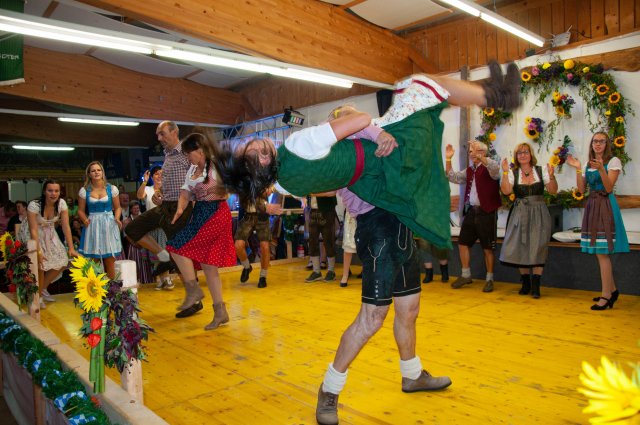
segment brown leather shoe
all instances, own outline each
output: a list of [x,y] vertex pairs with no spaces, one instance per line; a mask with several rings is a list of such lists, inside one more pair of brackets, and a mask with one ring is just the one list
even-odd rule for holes
[[460,276],[451,284],[451,287],[455,289],[459,289],[465,285],[470,284],[473,282],[472,278],[468,277],[464,277]]
[[487,280],[483,288],[483,292],[492,292],[494,288],[493,281],[494,280]]
[[319,425],[338,425],[339,421],[337,412],[338,400],[339,395],[323,391],[323,386],[321,383],[318,394],[318,400],[316,412],[316,419]]
[[441,390],[451,385],[451,379],[445,376],[441,377],[433,377],[425,370],[423,370],[420,376],[414,380],[402,377],[402,391],[408,393],[422,391],[434,391]]

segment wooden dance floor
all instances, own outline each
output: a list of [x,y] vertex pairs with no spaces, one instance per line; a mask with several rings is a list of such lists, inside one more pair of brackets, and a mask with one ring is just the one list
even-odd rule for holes
[[[640,359],[638,315],[640,311],[640,297],[622,295],[612,311],[594,312],[588,309],[593,292],[542,287],[542,299],[517,295],[517,284],[496,283],[494,293],[481,293],[483,281],[455,290],[437,280],[422,287],[417,349],[425,368],[436,375],[447,374],[454,384],[443,392],[402,394],[397,351],[392,332],[392,310],[382,330],[370,341],[350,369],[347,385],[340,397],[340,424],[585,424],[588,417],[581,413],[587,400],[577,392],[582,360],[597,363],[603,354],[624,364]],[[138,292],[143,316],[156,330],[148,342],[148,361],[143,363],[145,404],[171,424],[315,424],[316,393],[342,333],[359,310],[360,282],[353,278],[345,289],[337,283],[304,283],[306,261],[271,266],[267,289],[256,289],[259,270],[255,268],[248,283],[239,284],[239,270],[221,274],[231,322],[213,332],[202,329],[213,317],[208,292],[204,310],[191,318],[174,319],[175,309],[184,295],[181,283],[172,291],[155,291],[151,284]],[[63,294],[43,312],[41,322],[87,358],[89,353],[78,336],[80,309],[73,307],[72,294]],[[108,369],[108,375],[119,383],[117,371]]]

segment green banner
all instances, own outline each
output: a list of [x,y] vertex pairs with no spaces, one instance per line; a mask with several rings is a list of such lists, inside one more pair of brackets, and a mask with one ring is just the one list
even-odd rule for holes
[[[24,83],[23,42],[23,36],[18,34],[10,33],[0,34],[0,86]],[[0,9],[23,13],[24,11],[24,0],[0,0]]]

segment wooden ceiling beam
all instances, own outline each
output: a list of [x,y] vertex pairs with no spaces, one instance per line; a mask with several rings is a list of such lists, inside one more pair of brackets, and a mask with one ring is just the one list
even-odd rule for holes
[[26,46],[24,50],[25,84],[0,87],[0,92],[22,97],[101,111],[111,114],[139,118],[233,125],[239,117],[244,117],[243,101],[240,94],[227,90],[209,87],[190,81],[144,74],[115,66],[87,56],[57,52]]
[[184,0],[180,1],[160,0],[131,1],[127,0],[78,0],[82,3],[188,35],[256,56],[266,57],[290,63],[391,84],[396,80],[412,73],[412,63],[409,57],[407,41],[389,31],[366,22],[335,6],[317,0],[272,0],[268,1],[244,0]]

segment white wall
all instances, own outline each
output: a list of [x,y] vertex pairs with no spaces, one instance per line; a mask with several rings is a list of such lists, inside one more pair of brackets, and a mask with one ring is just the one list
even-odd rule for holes
[[[561,145],[565,134],[569,135],[575,147],[575,155],[584,162],[588,154],[588,146],[591,134],[582,99],[579,95],[577,88],[565,86],[560,91],[570,93],[576,102],[572,111],[572,119],[563,121],[556,129],[555,142],[551,143],[548,151],[544,148],[536,152],[540,164],[546,164],[554,148]],[[523,133],[524,119],[529,116],[542,118],[548,123],[554,119],[554,113],[549,101],[534,108],[535,96],[531,93],[521,107],[515,111],[510,123],[499,128],[497,132],[497,139],[494,145],[499,156],[507,158],[517,144],[529,141]],[[600,53],[636,47],[640,44],[640,32],[629,35],[615,38],[599,43],[589,44],[550,55],[533,56],[517,62],[518,66],[525,67],[548,61],[562,60]],[[640,180],[640,118],[629,115],[626,119],[627,137],[626,150],[633,160],[627,164],[625,172],[618,180],[615,191],[619,194],[628,195],[640,195],[638,184]],[[307,118],[307,125],[316,125],[326,120],[330,110],[347,102],[353,102],[361,110],[378,117],[377,103],[375,94],[370,94],[304,108],[300,110]],[[611,71],[621,92],[632,109],[640,113],[640,73]],[[444,111],[441,117],[445,124],[443,139],[443,149],[448,142],[457,147],[459,139],[459,108],[451,107]],[[628,231],[640,231],[640,209],[635,209],[622,210],[625,225]],[[567,165],[557,176],[560,190],[576,187],[575,171]],[[564,215],[564,229],[581,226],[582,211],[566,211]],[[474,107],[470,109],[472,138],[479,134],[481,119],[480,108]],[[488,77],[487,67],[471,71],[470,80],[478,80]],[[458,193],[458,185],[451,185],[452,193]],[[501,216],[498,224],[504,226],[506,216]],[[454,167],[458,162],[457,151],[453,161]],[[592,112],[592,121],[596,117]],[[455,78],[459,74],[451,74]]]

